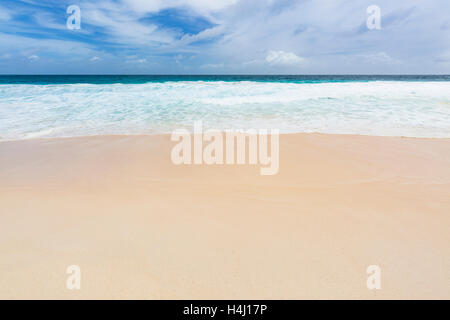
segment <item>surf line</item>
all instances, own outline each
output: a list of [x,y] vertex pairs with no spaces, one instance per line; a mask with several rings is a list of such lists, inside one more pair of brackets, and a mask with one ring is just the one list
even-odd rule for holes
[[201,121],[194,122],[194,130],[193,134],[186,129],[178,129],[173,131],[171,135],[171,141],[180,142],[171,149],[171,160],[175,165],[179,165],[183,164],[188,165],[192,164],[199,165],[203,164],[210,165],[232,165],[236,164],[241,165],[245,164],[266,166],[260,168],[260,175],[274,175],[278,173],[279,169],[279,129],[270,129],[270,145],[269,147],[268,129],[230,130],[225,130],[225,132],[218,130],[208,130],[203,133],[203,125]]

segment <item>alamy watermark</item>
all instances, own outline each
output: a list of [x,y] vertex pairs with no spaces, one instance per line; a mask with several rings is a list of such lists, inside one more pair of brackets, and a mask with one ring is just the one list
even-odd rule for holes
[[366,24],[368,29],[371,30],[380,30],[381,28],[381,10],[379,6],[375,5],[370,5],[367,9],[366,11],[369,16],[367,19]]
[[201,120],[194,123],[194,131],[192,135],[187,129],[178,129],[172,132],[170,140],[180,142],[174,146],[171,151],[171,160],[176,165],[204,164],[209,165],[215,164],[220,165],[246,164],[255,165],[259,164],[264,167],[260,168],[260,175],[274,175],[278,173],[279,167],[279,130],[275,129],[270,129],[270,136],[267,129],[231,130],[219,131],[221,130],[208,130],[203,133],[203,126]]
[[69,16],[66,21],[66,23],[67,29],[72,30],[77,30],[81,29],[81,10],[79,6],[75,5],[71,5],[67,8],[66,12]]
[[369,275],[366,282],[367,288],[370,290],[377,289],[381,289],[381,268],[377,265],[371,265],[367,267],[366,272]]
[[81,268],[77,265],[71,265],[67,267],[66,272],[69,275],[66,281],[66,288],[70,290],[80,290],[81,288]]

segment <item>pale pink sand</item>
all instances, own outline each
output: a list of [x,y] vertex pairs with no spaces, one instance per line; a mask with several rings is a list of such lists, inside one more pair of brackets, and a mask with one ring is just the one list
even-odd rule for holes
[[[174,166],[170,160],[170,150],[173,145],[168,136],[118,136],[0,142],[0,298],[46,298],[245,299],[361,298],[366,299],[393,298],[450,299],[450,140],[336,135],[299,134],[280,136],[280,172],[274,176],[259,176],[259,166]],[[370,291],[366,286],[366,267],[373,264],[381,267],[383,289]],[[66,288],[66,267],[73,264],[81,266],[81,291],[71,291]]]

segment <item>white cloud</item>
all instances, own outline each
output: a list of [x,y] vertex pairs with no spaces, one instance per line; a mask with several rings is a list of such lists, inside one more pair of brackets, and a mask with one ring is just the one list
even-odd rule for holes
[[129,7],[138,12],[157,12],[165,9],[172,8],[182,7],[189,8],[198,12],[209,13],[219,11],[234,4],[239,0],[151,0],[153,1],[145,0],[124,0],[125,5]]
[[366,62],[374,64],[381,63],[393,63],[397,61],[394,59],[389,55],[385,52],[379,52],[377,53],[362,55]]
[[93,57],[89,60],[92,62],[102,61],[100,60],[102,59],[96,56]]
[[218,26],[207,29],[206,29],[198,33],[193,35],[189,34],[184,35],[181,39],[177,44],[179,45],[181,44],[185,45],[199,41],[209,39],[216,37],[220,35],[224,32],[224,30],[223,26]]
[[439,55],[437,61],[440,62],[450,62],[450,50],[448,51],[443,53]]
[[141,64],[147,63],[147,59],[143,58],[140,58],[134,55],[130,56],[128,56],[126,62],[126,63]]
[[20,56],[25,57],[27,60],[32,61],[42,60],[41,58],[49,55],[54,56],[64,57],[69,60],[64,61],[76,61],[74,60],[84,61],[88,60],[92,57],[101,56],[111,56],[110,54],[98,51],[89,45],[82,42],[48,39],[43,40],[17,35],[13,35],[2,33],[0,31],[0,54],[5,57]]
[[31,61],[35,61],[39,60],[39,56],[35,55],[32,55],[27,58]]
[[1,6],[0,7],[0,21],[7,21],[11,19],[12,17],[11,12],[5,8]]
[[269,52],[266,57],[266,63],[267,61],[270,65],[281,66],[288,66],[299,65],[303,63],[304,59],[291,52],[277,51],[269,51]]
[[201,65],[201,68],[204,69],[216,69],[223,68],[224,66],[223,62],[218,64],[207,64]]
[[85,23],[93,25],[102,28],[108,35],[109,41],[124,44],[130,44],[144,46],[149,46],[159,44],[168,44],[174,42],[177,34],[171,30],[158,28],[155,24],[138,21],[145,16],[140,13],[133,12],[128,8],[120,4],[115,3],[101,4],[87,2],[83,4],[82,19]]
[[149,14],[158,12],[165,9],[174,8],[183,8],[189,10],[193,16],[203,16],[212,21],[215,21],[213,14],[230,6],[239,0],[223,0],[219,1],[205,0],[123,0],[118,2],[104,2],[93,3],[89,1],[82,2],[82,20],[88,24],[103,28],[110,38],[109,41],[125,44],[131,44],[143,46],[157,47],[163,45],[173,47],[177,45],[187,45],[193,42],[217,36],[220,32],[220,28],[211,28],[194,35],[185,35],[171,28],[166,28],[158,26],[150,21],[140,21]]
[[39,12],[33,13],[33,17],[37,24],[42,27],[51,29],[64,30],[67,28],[64,20],[58,21],[58,20],[54,18],[54,16],[49,13]]
[[12,55],[8,53],[5,53],[0,55],[0,60],[4,60],[9,59],[13,56]]
[[450,68],[450,49],[449,51],[439,54],[435,60],[436,62],[444,67]]

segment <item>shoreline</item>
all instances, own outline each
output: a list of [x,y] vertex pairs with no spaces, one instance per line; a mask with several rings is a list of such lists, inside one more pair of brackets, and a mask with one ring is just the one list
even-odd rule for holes
[[[37,138],[17,141],[0,141],[0,298],[7,299],[122,299],[445,299],[449,299],[450,241],[450,138],[420,138],[306,133],[302,134],[280,134],[280,170],[276,176],[260,176],[258,165],[174,165],[170,160],[170,150],[177,142],[170,142],[170,135],[123,135],[56,138]],[[82,273],[81,290],[66,289],[66,267],[79,264]],[[368,290],[366,268],[370,265],[380,265],[382,290]]]
[[[83,139],[108,138],[117,138],[124,137],[122,138],[133,137],[141,138],[146,137],[159,137],[170,136],[172,133],[147,133],[132,134],[126,133],[128,134],[100,134],[90,135],[70,136],[48,137],[26,138],[17,139],[5,140],[0,139],[0,144],[4,143],[32,141],[45,141],[60,140]],[[366,134],[344,133],[334,133],[312,132],[280,132],[279,135],[280,137],[285,136],[297,136],[310,135],[315,136],[337,136],[360,137],[392,138],[402,139],[421,140],[449,140],[450,142],[450,137],[418,137],[414,136],[392,135],[374,135]],[[220,133],[225,133],[225,130],[219,130]]]

